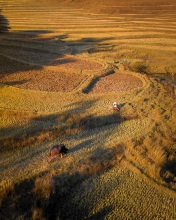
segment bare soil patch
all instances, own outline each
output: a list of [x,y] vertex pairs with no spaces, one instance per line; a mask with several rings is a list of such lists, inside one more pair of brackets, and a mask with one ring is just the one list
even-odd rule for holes
[[116,73],[100,78],[100,79],[98,82],[97,81],[90,91],[90,93],[97,93],[114,92],[120,92],[127,91],[139,88],[143,86],[143,83],[140,78],[137,77],[133,75],[120,73]]
[[[0,74],[0,82],[23,89],[56,92],[69,92],[79,85],[79,84],[85,77],[85,75],[80,73],[73,73],[69,72],[69,73],[62,71],[48,71],[44,69],[40,69],[38,70],[34,70],[18,72],[13,74],[8,74],[6,75]],[[101,78],[97,81],[95,78],[95,82],[91,82],[91,86],[88,90],[88,93],[96,93],[119,92],[123,92],[132,90],[137,89],[143,86],[143,81],[138,77],[130,74],[116,73]]]
[[[102,69],[102,64],[95,61],[83,59],[75,58],[71,56],[62,56],[62,57],[57,54],[48,53],[37,53],[21,50],[13,51],[10,55],[10,51],[6,50],[5,53],[7,57],[1,55],[3,62],[0,66],[1,71],[0,76],[0,82],[13,86],[24,89],[57,92],[70,92],[84,79],[85,75],[82,74],[82,71],[96,71]],[[13,64],[9,67],[4,68],[4,63],[11,63]],[[41,67],[44,66],[48,66],[47,70]],[[66,70],[70,69],[69,74]],[[54,67],[54,71],[50,68]],[[40,65],[35,67],[35,64]],[[72,68],[73,72],[70,72]]]
[[56,65],[62,66],[64,68],[76,69],[85,70],[95,70],[102,69],[102,64],[98,63],[98,62],[86,60],[82,59],[74,58],[68,56],[64,56],[66,57],[59,58],[52,62],[51,64],[55,66]]
[[24,89],[37,90],[43,91],[60,92],[68,92],[75,88],[79,83],[85,76],[81,74],[71,73],[67,73],[63,71],[57,71],[59,72],[51,71],[41,70],[43,69],[39,70],[33,70],[25,72],[20,72],[8,75],[1,77],[2,75],[1,73],[0,77],[0,81],[9,85]]

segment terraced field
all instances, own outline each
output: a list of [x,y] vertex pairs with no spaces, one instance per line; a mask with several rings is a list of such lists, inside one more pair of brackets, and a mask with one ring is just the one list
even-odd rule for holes
[[[171,220],[176,218],[176,191],[175,155],[176,91],[174,86],[175,78],[176,30],[175,32],[176,15],[167,4],[167,13],[130,13],[96,14],[72,5],[62,3],[42,1],[12,0],[0,1],[0,121],[0,142],[1,146],[0,163],[0,218],[5,219],[155,219],[167,219]],[[69,149],[69,154],[62,160],[55,158],[51,164],[47,160],[49,146],[63,142]],[[112,110],[112,104],[115,100],[119,103],[120,111],[116,112]]]

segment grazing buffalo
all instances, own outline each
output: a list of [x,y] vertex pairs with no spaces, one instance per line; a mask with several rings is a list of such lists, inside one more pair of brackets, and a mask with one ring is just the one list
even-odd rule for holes
[[61,159],[63,156],[63,154],[67,154],[68,149],[64,146],[66,145],[61,144],[60,145],[56,145],[51,147],[49,150],[49,160],[48,158],[49,162],[53,159],[53,157],[56,155],[60,156]]

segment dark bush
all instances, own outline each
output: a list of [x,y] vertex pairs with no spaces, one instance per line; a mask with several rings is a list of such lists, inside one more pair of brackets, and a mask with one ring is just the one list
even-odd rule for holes
[[149,73],[150,72],[148,67],[147,66],[144,62],[137,62],[135,63],[130,65],[130,69],[135,72],[144,73]]

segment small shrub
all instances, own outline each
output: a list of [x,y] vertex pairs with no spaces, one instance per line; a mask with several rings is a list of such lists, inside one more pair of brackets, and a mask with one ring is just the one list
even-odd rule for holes
[[121,62],[122,66],[123,64],[124,70],[128,70],[130,66],[130,61],[127,59],[123,59]]
[[142,73],[150,73],[149,69],[145,63],[143,62],[137,62],[135,63],[130,65],[130,69],[135,72]]

